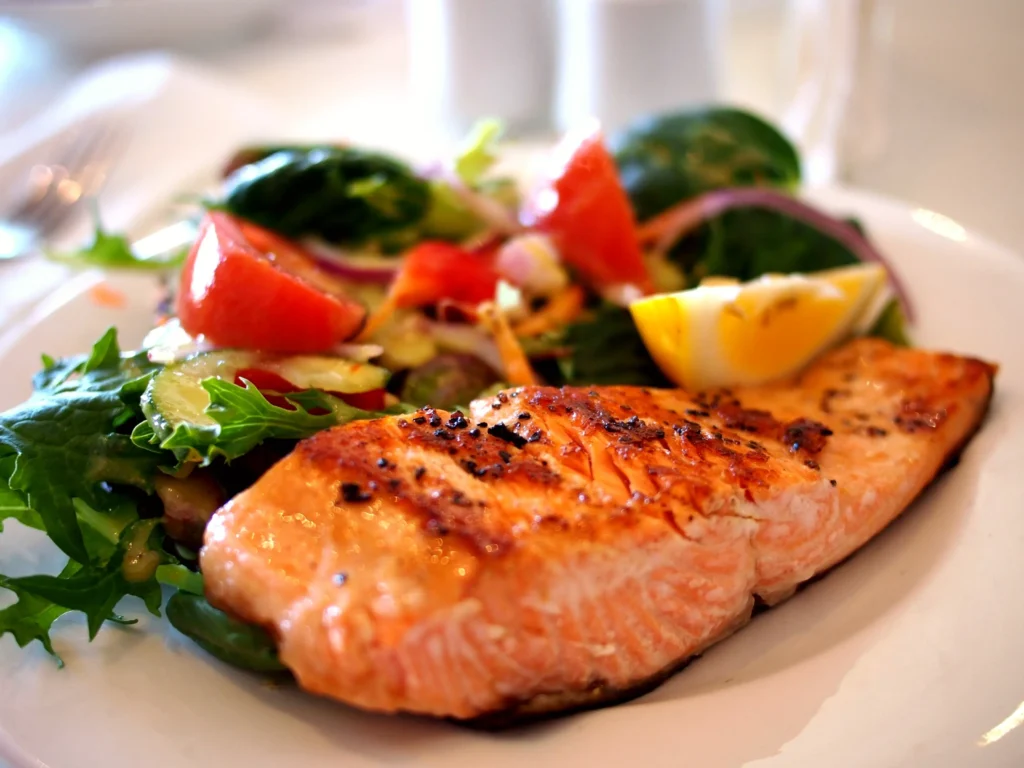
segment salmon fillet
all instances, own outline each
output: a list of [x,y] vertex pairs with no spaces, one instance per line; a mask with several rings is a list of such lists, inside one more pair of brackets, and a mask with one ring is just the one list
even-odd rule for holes
[[825,356],[797,380],[763,387],[695,393],[627,387],[579,388],[522,387],[473,403],[470,415],[426,409],[408,416],[353,423],[314,435],[216,514],[207,529],[200,561],[211,603],[266,628],[278,639],[280,657],[304,688],[370,710],[465,718],[525,716],[597,705],[641,691],[749,620],[756,599],[772,605],[859,548],[905,509],[976,431],[990,400],[995,367],[977,360],[894,347],[880,340],[857,340]]

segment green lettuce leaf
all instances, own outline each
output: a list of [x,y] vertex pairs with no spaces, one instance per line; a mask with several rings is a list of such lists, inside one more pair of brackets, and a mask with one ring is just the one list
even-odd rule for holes
[[[54,657],[59,667],[63,667],[64,662],[53,648],[49,632],[55,620],[70,610],[47,599],[35,596],[29,593],[16,590],[18,601],[0,611],[0,636],[11,633],[19,646],[23,648],[33,641],[39,641],[50,655]],[[70,577],[81,567],[76,563],[70,561],[60,575]]]
[[68,252],[47,251],[47,257],[55,261],[75,267],[88,267],[106,269],[162,270],[174,269],[182,265],[188,249],[177,249],[157,258],[141,258],[133,252],[130,242],[125,236],[109,233],[104,230],[97,219],[92,243],[77,250]]
[[30,605],[40,609],[44,608],[42,601],[47,601],[55,607],[83,612],[86,616],[90,640],[94,638],[103,622],[112,619],[122,623],[130,623],[113,613],[114,608],[126,594],[140,597],[152,614],[159,616],[162,596],[155,576],[156,560],[150,569],[129,570],[124,567],[126,558],[131,559],[147,549],[157,552],[159,557],[156,529],[158,520],[133,521],[120,532],[118,543],[110,557],[101,565],[90,565],[69,569],[55,576],[42,574],[17,578],[11,578],[0,575],[0,586],[17,593],[20,604],[27,596]]
[[[349,405],[340,399],[322,391],[310,390],[288,394],[285,399],[292,407],[284,407],[270,403],[260,391],[248,381],[243,386],[216,378],[208,378],[201,383],[211,398],[205,412],[217,423],[214,428],[205,425],[179,424],[171,435],[160,444],[161,449],[173,451],[178,455],[191,454],[200,456],[205,464],[218,457],[230,461],[241,457],[263,442],[271,439],[298,440],[337,425],[360,419],[370,419],[392,414],[410,412],[412,408],[403,406],[378,412],[366,411]],[[149,440],[150,430],[138,429],[133,437],[142,443]]]
[[[194,561],[195,556],[169,544],[156,516],[160,507],[146,501],[158,472],[177,462],[169,448],[192,441],[207,458],[237,459],[265,440],[296,440],[349,420],[385,415],[360,410],[329,394],[312,390],[289,395],[283,407],[271,403],[248,381],[242,386],[212,378],[202,382],[211,398],[207,413],[214,426],[181,425],[163,445],[142,411],[141,398],[160,365],[151,364],[144,354],[123,354],[111,329],[84,355],[63,359],[43,358],[44,368],[34,379],[35,391],[28,401],[0,415],[0,523],[12,519],[44,531],[69,558],[68,566],[59,575],[42,574],[16,577],[0,574],[0,587],[14,593],[16,602],[0,611],[0,635],[10,633],[21,646],[35,640],[54,653],[49,633],[55,620],[69,610],[84,613],[91,640],[105,621],[128,623],[114,611],[125,596],[138,596],[152,613],[160,615],[163,583],[192,594],[202,593],[202,577],[180,563],[179,557]],[[239,628],[215,623],[204,630],[204,643],[229,643]],[[216,627],[232,634],[217,641]]]
[[492,118],[480,120],[474,125],[454,161],[454,169],[463,182],[469,185],[476,185],[497,160],[496,145],[504,129],[500,121]]

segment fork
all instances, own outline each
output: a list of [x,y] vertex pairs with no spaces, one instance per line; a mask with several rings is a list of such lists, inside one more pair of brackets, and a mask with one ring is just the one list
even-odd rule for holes
[[15,259],[32,253],[66,226],[82,210],[81,203],[94,197],[102,187],[116,158],[123,136],[122,128],[110,118],[102,116],[80,124],[70,130],[54,163],[33,165],[28,175],[28,191],[16,208],[0,220],[0,261]]

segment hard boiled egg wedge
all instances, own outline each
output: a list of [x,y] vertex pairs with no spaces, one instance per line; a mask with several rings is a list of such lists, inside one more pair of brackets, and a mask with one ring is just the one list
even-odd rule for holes
[[629,306],[640,334],[656,363],[673,382],[690,389],[758,384],[795,375],[819,354],[851,335],[865,331],[883,306],[888,274],[880,264],[862,264],[809,274],[766,275],[744,284],[731,279],[709,278],[696,288],[675,293],[654,295],[635,301]]

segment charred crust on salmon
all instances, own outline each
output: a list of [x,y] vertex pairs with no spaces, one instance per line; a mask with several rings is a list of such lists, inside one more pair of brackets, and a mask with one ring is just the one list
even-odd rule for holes
[[469,424],[464,415],[461,411],[454,411],[451,415],[446,423],[446,427],[451,430],[456,430],[465,428],[469,426]]
[[488,434],[493,437],[510,444],[517,448],[522,448],[527,444],[527,440],[510,429],[504,424],[500,423],[488,428]]
[[796,452],[802,450],[812,454],[819,454],[825,447],[827,439],[834,434],[832,430],[819,422],[809,419],[799,419],[785,425],[781,441],[789,447],[791,451]]
[[479,731],[498,732],[540,723],[565,716],[616,705],[637,699],[657,689],[666,681],[700,658],[700,653],[679,661],[674,662],[656,673],[633,685],[623,688],[618,688],[605,682],[595,681],[582,690],[544,693],[527,700],[509,702],[501,709],[469,719],[450,718],[451,722]]
[[372,494],[363,491],[361,487],[358,483],[344,482],[339,485],[339,500],[346,503],[358,503],[368,501],[372,498]]

